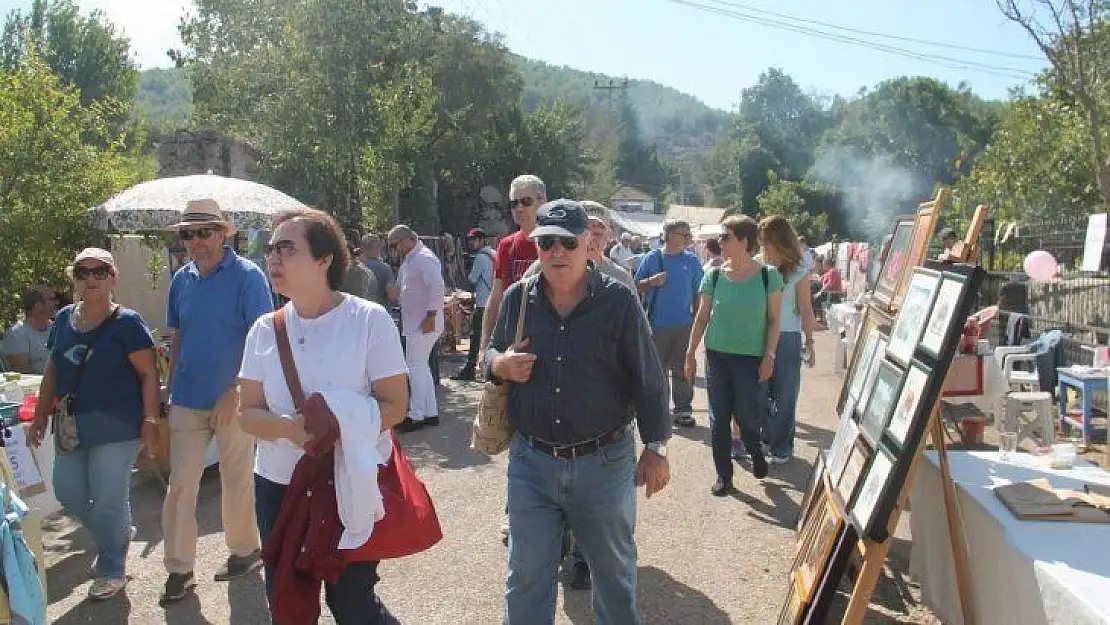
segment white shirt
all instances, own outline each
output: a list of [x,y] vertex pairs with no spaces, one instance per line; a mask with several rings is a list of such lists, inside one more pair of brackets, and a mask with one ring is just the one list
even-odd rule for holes
[[397,280],[400,292],[399,299],[402,317],[402,330],[406,336],[422,334],[420,325],[430,311],[436,311],[434,332],[441,334],[444,330],[443,302],[445,286],[442,274],[442,266],[435,254],[422,243],[418,241],[412,251],[407,254],[400,268]]
[[628,268],[628,262],[634,255],[631,249],[623,244],[619,244],[610,250],[610,259],[623,267]]
[[[306,396],[331,390],[348,390],[369,396],[371,383],[380,379],[408,372],[396,326],[387,311],[380,305],[345,294],[342,303],[316,319],[301,319],[291,303],[284,305],[287,327],[296,367]],[[273,312],[258,318],[247,335],[240,377],[262,383],[266,403],[270,411],[277,414],[292,414],[295,408],[282,371],[273,328]],[[255,473],[278,484],[289,484],[297,463],[304,453],[300,447],[285,439],[274,441],[257,440]]]

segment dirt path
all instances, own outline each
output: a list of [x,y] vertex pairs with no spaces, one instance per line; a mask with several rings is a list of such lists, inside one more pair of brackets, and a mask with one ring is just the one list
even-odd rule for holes
[[[819,366],[805,373],[799,409],[797,458],[788,465],[772,467],[771,475],[759,484],[745,469],[736,472],[737,495],[719,500],[708,493],[714,477],[710,455],[704,385],[699,383],[695,398],[697,427],[677,431],[670,447],[673,480],[667,490],[649,501],[640,496],[637,531],[640,573],[639,601],[646,624],[769,623],[777,616],[793,551],[793,529],[803,489],[818,446],[830,443],[837,422],[833,407],[842,380],[831,371],[832,337],[826,332],[818,335]],[[488,458],[468,450],[470,421],[476,408],[479,386],[445,381],[440,395],[443,426],[405,435],[405,444],[435,500],[446,538],[428,553],[382,564],[379,593],[402,622],[450,625],[500,623],[506,554],[497,534],[504,502],[506,457]],[[269,623],[260,574],[228,584],[210,581],[226,554],[220,529],[218,475],[210,470],[203,481],[198,509],[201,533],[196,567],[199,585],[195,594],[166,610],[156,605],[163,578],[160,518],[161,493],[150,478],[138,476],[133,500],[138,535],[130,551],[129,566],[133,578],[126,595],[104,603],[85,602],[92,556],[87,534],[65,518],[50,519],[46,534],[49,571],[49,620],[53,623],[135,623],[263,625]],[[873,605],[873,622],[931,623],[936,621],[918,605],[919,589],[906,575],[909,551],[908,518],[903,518],[892,559]],[[593,622],[588,591],[560,592],[556,622],[581,624]],[[457,366],[444,362],[445,376]]]

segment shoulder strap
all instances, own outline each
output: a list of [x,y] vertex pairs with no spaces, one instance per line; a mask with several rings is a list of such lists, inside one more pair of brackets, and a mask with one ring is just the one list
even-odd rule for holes
[[285,315],[285,307],[275,311],[274,320],[274,329],[281,365],[287,385],[296,409],[300,410],[305,400],[304,393],[295,364],[287,330]]
[[85,352],[81,360],[77,365],[74,374],[74,378],[69,395],[75,394],[78,388],[81,377],[86,364],[91,354],[93,346],[103,333],[115,320],[118,316],[121,307],[117,304],[114,309],[102,323],[94,329],[90,335]]
[[521,300],[518,313],[518,317],[513,345],[518,344],[522,340],[529,295],[530,290],[535,283],[535,279],[530,279],[521,283]]
[[[658,291],[659,287],[652,287],[650,291],[646,294],[652,299],[648,305],[647,315],[649,322],[653,321],[655,307],[658,296]],[[653,250],[644,255],[647,256],[658,252],[658,256],[659,272],[663,272],[665,268],[662,251],[657,250]],[[643,261],[647,261],[646,257]]]
[[712,273],[711,280],[711,287],[712,291],[711,295],[715,295],[715,291],[720,276],[721,270],[720,266],[716,266],[709,269]]
[[766,265],[761,265],[761,273],[763,285],[766,293],[769,287],[769,280],[768,269]]

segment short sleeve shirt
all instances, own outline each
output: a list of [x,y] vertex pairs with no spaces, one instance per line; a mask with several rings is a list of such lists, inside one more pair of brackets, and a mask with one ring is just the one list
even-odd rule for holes
[[667,279],[661,287],[654,287],[645,292],[645,305],[653,328],[667,328],[688,326],[692,324],[694,313],[694,295],[698,290],[704,274],[701,264],[695,255],[685,250],[677,254],[667,254],[660,250],[655,250],[645,254],[637,270],[635,277],[637,281],[646,279],[659,272],[667,271]]
[[520,279],[538,257],[538,251],[535,243],[527,238],[523,230],[518,230],[517,232],[502,239],[498,244],[494,277],[501,280],[505,288]]
[[[340,305],[315,319],[301,319],[291,303],[284,306],[286,321],[295,364],[305,395],[332,390],[347,390],[369,395],[372,383],[380,379],[408,372],[397,328],[388,312],[380,305],[347,295]],[[291,414],[295,409],[280,363],[271,312],[256,321],[248,334],[239,377],[262,383],[266,403],[270,411],[279,414]],[[257,440],[255,472],[266,479],[281,484],[288,484],[298,461],[304,453],[302,448],[285,439],[274,441]]]
[[[152,348],[154,344],[149,328],[141,316],[135,311],[121,307],[117,317],[96,337],[90,336],[96,331],[78,332],[72,323],[73,306],[67,306],[57,313],[49,341],[52,360],[55,368],[57,396],[72,394],[73,408],[76,415],[80,448],[87,448],[102,444],[136,439],[140,436],[143,408],[140,380],[130,360],[130,355],[138,351]],[[77,367],[88,354],[77,388],[73,388]]]
[[41,375],[44,371],[51,352],[46,347],[51,330],[50,326],[40,332],[25,322],[18,322],[5,334],[1,348],[4,356],[21,355],[27,355],[29,359],[29,366],[32,373]]
[[768,280],[766,288],[759,270],[745,280],[735,283],[718,267],[706,273],[701,283],[700,292],[712,298],[712,311],[705,339],[705,348],[725,353],[763,357],[766,349],[767,313],[769,294],[780,291],[784,285],[782,277],[776,268],[765,265]]

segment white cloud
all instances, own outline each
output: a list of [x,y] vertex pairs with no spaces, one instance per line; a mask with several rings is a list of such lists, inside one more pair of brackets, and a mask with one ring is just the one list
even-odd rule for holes
[[182,15],[193,8],[193,0],[78,0],[78,5],[86,12],[98,9],[131,39],[132,48],[141,67],[145,68],[169,66],[171,62],[166,55],[166,50],[181,46],[177,26]]

